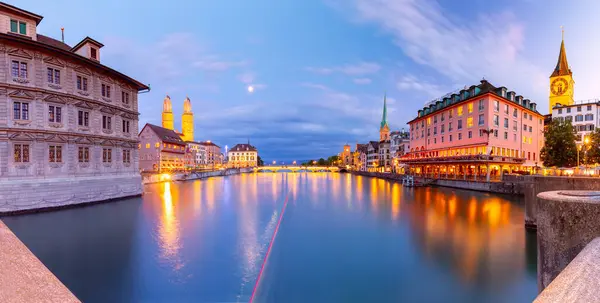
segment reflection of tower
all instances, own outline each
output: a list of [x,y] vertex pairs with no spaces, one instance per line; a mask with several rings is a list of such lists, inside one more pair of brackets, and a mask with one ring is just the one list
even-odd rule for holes
[[183,134],[182,139],[185,141],[193,141],[194,139],[194,122],[190,98],[188,97],[187,96],[184,102],[184,110],[182,116],[182,132]]
[[574,104],[574,81],[572,72],[568,64],[567,59],[564,41],[564,30],[563,32],[563,38],[561,43],[558,61],[554,70],[550,77],[549,113],[552,113],[552,108],[558,104],[565,106]]
[[390,130],[387,121],[387,110],[386,101],[386,97],[384,94],[384,102],[382,120],[380,126],[380,141],[388,141],[389,139],[389,134]]
[[167,95],[164,100],[163,102],[162,123],[162,127],[167,129],[174,130],[174,122],[172,109],[172,105],[170,97]]

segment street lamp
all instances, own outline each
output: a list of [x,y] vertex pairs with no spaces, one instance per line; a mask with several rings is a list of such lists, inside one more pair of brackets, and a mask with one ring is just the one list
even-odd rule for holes
[[[579,168],[580,164],[580,159],[579,161],[580,156],[579,155],[581,150],[586,147],[586,146],[589,142],[589,137],[586,136],[583,141],[583,144],[579,146],[577,156],[577,165]],[[587,147],[584,153],[584,165],[586,161],[587,151]]]

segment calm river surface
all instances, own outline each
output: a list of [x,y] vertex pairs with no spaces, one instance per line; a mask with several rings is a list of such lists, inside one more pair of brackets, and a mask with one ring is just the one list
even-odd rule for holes
[[76,296],[85,302],[248,302],[286,197],[288,203],[256,293],[255,302],[528,302],[537,295],[535,234],[524,231],[524,210],[521,198],[445,188],[425,188],[407,189],[398,184],[377,179],[336,173],[257,173],[194,181],[146,185],[143,197],[59,211],[1,218],[15,233]]

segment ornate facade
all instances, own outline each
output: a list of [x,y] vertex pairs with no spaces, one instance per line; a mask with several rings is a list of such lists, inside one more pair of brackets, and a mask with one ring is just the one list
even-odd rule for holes
[[258,164],[258,150],[248,142],[248,144],[237,144],[228,151],[228,163],[229,167],[235,168],[250,167],[256,167]]
[[138,167],[138,92],[148,90],[147,86],[100,63],[100,48],[104,45],[87,37],[73,48],[62,42],[36,33],[36,27],[43,17],[0,2],[0,103],[0,194],[0,212],[51,207],[102,200],[141,194],[141,179]]

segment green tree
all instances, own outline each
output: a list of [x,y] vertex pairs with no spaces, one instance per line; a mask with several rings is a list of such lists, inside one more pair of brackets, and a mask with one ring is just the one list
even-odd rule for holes
[[589,141],[589,142],[585,148],[587,149],[587,163],[600,163],[600,128],[596,128],[593,132],[588,135]]
[[320,158],[317,162],[317,163],[319,166],[323,166],[327,165],[327,161],[323,158]]
[[257,159],[257,165],[260,166],[264,166],[264,162],[260,156],[258,156]]
[[571,122],[567,120],[563,122],[555,119],[549,125],[545,132],[545,144],[541,151],[540,157],[545,167],[572,167],[577,165],[577,147],[575,141],[575,134]]
[[337,155],[332,156],[328,157],[327,161],[328,163],[328,165],[338,165],[340,161],[340,157]]

